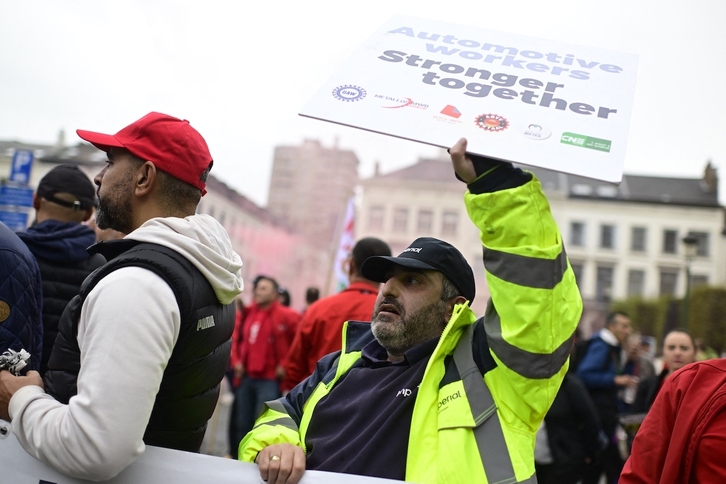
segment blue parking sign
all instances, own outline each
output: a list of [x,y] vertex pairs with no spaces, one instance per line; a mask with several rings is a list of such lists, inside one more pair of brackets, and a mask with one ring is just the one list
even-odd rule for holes
[[22,231],[26,229],[28,224],[28,213],[24,212],[8,211],[4,210],[0,210],[0,222],[2,222],[12,230],[15,231]]
[[34,191],[32,188],[25,186],[11,186],[3,184],[0,184],[0,206],[33,207],[33,199]]
[[11,167],[11,171],[9,179],[11,181],[25,184],[29,183],[32,166],[34,158],[34,153],[30,150],[16,150],[13,157]]

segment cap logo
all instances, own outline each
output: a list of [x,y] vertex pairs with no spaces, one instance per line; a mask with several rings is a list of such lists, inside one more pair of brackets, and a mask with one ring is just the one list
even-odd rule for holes
[[421,248],[416,248],[408,247],[410,248],[406,248],[403,252],[412,252],[421,253],[419,252],[423,249]]

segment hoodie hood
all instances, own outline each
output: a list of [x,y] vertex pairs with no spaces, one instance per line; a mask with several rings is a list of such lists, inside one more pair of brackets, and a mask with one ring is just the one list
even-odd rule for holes
[[230,304],[243,289],[243,280],[241,274],[242,260],[234,250],[226,230],[213,218],[207,215],[198,214],[182,218],[171,217],[150,219],[124,238],[142,242],[153,243],[168,247],[186,258],[202,273],[212,286],[219,301],[224,304]]
[[24,232],[16,233],[28,247],[35,257],[55,264],[74,264],[88,259],[90,255],[86,249],[95,243],[96,235],[93,229],[83,224],[74,222],[62,222],[54,220],[46,220],[30,227]]

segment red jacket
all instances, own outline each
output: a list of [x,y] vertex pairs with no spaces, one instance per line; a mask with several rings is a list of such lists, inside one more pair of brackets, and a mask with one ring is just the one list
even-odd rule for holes
[[355,282],[339,293],[319,300],[308,307],[300,323],[285,363],[286,378],[282,390],[289,390],[313,373],[316,364],[319,359],[327,354],[340,350],[342,341],[342,327],[345,321],[351,320],[362,321],[370,321],[378,291],[378,284],[374,285],[364,282]]
[[244,310],[244,315],[237,318],[234,334],[230,362],[232,367],[239,363],[243,365],[245,375],[254,378],[276,380],[276,368],[282,364],[287,354],[298,324],[300,317],[296,312],[275,302],[263,310],[254,303]]
[[642,483],[717,483],[726,482],[726,462],[724,451],[726,447],[726,359],[714,359],[688,365],[666,380],[634,439],[631,455],[626,463],[620,479],[620,484]]

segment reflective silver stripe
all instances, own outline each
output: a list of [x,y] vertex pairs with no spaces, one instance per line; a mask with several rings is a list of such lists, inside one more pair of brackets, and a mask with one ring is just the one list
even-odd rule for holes
[[473,358],[472,349],[473,325],[469,325],[465,330],[454,351],[454,360],[461,377],[464,388],[472,413],[473,418],[477,425],[473,431],[487,480],[491,484],[507,484],[517,482],[499,418],[496,414],[496,407],[491,394]]
[[507,253],[491,249],[484,249],[484,264],[487,271],[493,275],[507,282],[531,288],[552,289],[561,281],[567,268],[567,258],[564,248],[554,260],[529,257]]
[[271,410],[272,410],[279,413],[288,414],[287,410],[282,403],[278,400],[273,400],[265,402],[265,406]]
[[279,425],[287,428],[296,432],[300,431],[292,418],[286,417],[270,421],[265,421],[257,424],[254,428],[257,428],[261,426],[272,426]]
[[504,340],[502,336],[501,321],[496,309],[492,306],[490,301],[484,323],[489,346],[499,359],[509,368],[526,378],[533,379],[547,379],[558,373],[570,354],[574,333],[550,354],[532,353],[512,345]]
[[[265,421],[254,426],[256,428],[262,425],[280,425],[287,428],[297,432],[299,430],[298,426],[290,416],[286,416],[273,420],[269,421]],[[288,414],[287,410],[282,403],[278,400],[272,400],[274,401],[269,401],[264,404],[267,408],[273,411],[287,415]],[[264,409],[263,413],[267,411]]]

